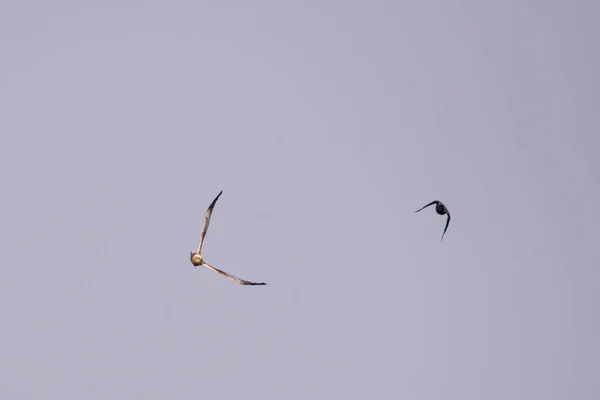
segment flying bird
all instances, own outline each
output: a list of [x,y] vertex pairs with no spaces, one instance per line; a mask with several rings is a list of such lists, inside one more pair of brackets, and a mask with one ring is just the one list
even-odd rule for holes
[[196,252],[194,253],[190,252],[190,260],[194,267],[204,266],[222,275],[231,280],[243,285],[266,285],[266,283],[262,282],[259,283],[247,281],[236,277],[224,271],[218,269],[205,262],[203,256],[201,255],[202,247],[209,225],[213,209],[217,201],[221,195],[223,191],[221,190],[220,192],[208,207],[205,217],[204,225],[203,226],[200,237],[200,241]]
[[415,213],[420,211],[427,207],[428,207],[434,204],[436,205],[435,209],[438,215],[447,215],[447,221],[441,239],[442,241],[445,234],[451,219],[450,213],[449,212],[445,205],[440,201],[436,200],[435,200],[416,211],[415,212]]

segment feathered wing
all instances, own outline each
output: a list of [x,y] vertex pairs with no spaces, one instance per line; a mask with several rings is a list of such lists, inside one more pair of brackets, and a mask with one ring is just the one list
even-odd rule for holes
[[444,231],[443,232],[441,240],[443,240],[443,238],[448,228],[451,218],[449,211],[446,208],[447,220]]
[[435,205],[439,204],[439,201],[437,200],[435,200],[430,203],[424,206],[418,210],[415,211],[415,213],[420,211],[427,207],[431,206],[432,205],[437,204]]
[[216,268],[212,266],[205,262],[203,262],[203,265],[212,270],[220,274],[233,281],[243,285],[266,285],[266,283],[262,282],[256,283],[258,282],[252,282],[241,279],[234,276]]
[[209,225],[213,209],[216,203],[220,196],[223,192],[223,190],[222,189],[219,193],[209,206],[206,213],[205,218],[205,219],[201,233],[200,238],[199,244],[197,249],[197,253],[201,254],[202,245],[206,235]]

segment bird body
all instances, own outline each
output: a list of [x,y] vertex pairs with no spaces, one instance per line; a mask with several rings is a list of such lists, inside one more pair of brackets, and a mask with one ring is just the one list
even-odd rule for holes
[[195,267],[202,265],[203,261],[203,256],[198,253],[194,253],[190,252],[190,259],[192,263]]
[[436,206],[436,212],[440,215],[442,215],[447,214],[447,210],[444,204],[440,203],[439,202]]

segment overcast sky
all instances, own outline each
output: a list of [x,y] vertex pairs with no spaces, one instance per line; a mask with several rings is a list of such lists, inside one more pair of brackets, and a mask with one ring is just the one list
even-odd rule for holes
[[[598,1],[262,1],[6,1],[0,4],[0,195],[3,213],[0,228],[0,399],[253,399],[596,400],[600,395],[599,239],[600,163]],[[245,279],[268,282],[267,286],[240,286],[206,269],[193,269],[188,252],[196,248],[206,208],[220,190],[224,191],[215,208],[203,252],[208,263]],[[431,207],[415,215],[414,211],[436,198],[445,202],[453,217],[444,239],[439,241],[446,220]]]

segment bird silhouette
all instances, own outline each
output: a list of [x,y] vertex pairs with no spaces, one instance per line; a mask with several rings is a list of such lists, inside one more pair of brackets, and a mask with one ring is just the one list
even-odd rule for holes
[[415,212],[415,213],[419,212],[425,208],[435,204],[436,205],[435,209],[438,215],[447,215],[447,219],[446,223],[441,239],[442,241],[448,227],[451,219],[450,213],[444,204],[440,201],[439,200],[435,200],[416,211]]
[[190,252],[190,260],[194,267],[204,266],[233,281],[243,285],[267,285],[263,282],[253,282],[241,279],[235,276],[214,267],[205,261],[201,253],[203,244],[209,225],[214,206],[223,192],[222,189],[209,206],[206,213],[205,218],[200,237],[200,240],[197,249],[195,253]]

